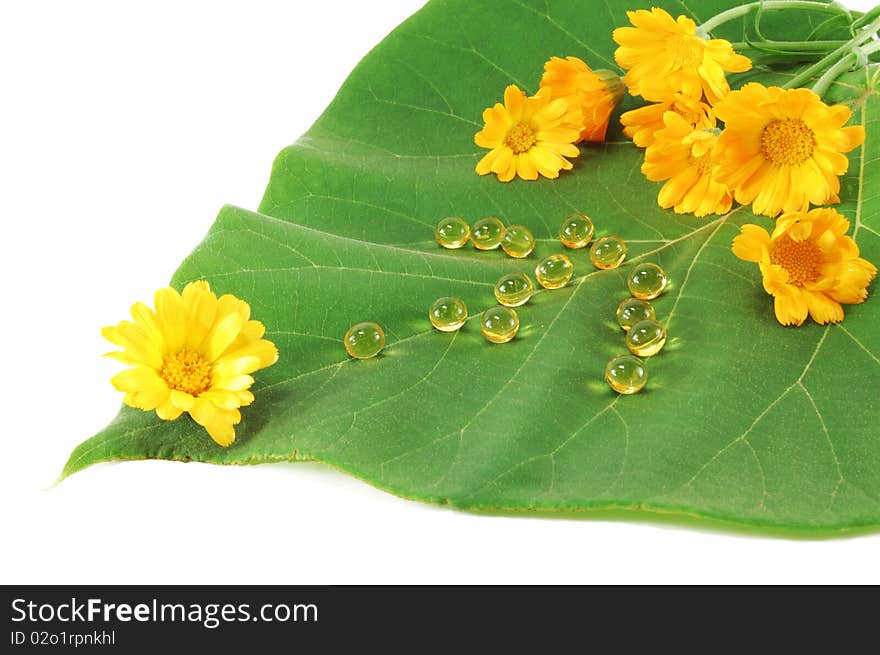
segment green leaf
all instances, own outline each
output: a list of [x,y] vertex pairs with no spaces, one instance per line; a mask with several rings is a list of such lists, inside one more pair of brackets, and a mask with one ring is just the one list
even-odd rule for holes
[[[613,130],[606,145],[585,147],[573,171],[554,181],[500,183],[472,172],[481,152],[472,142],[483,108],[495,102],[510,81],[533,92],[549,55],[578,55],[596,67],[613,67],[611,29],[626,23],[623,2],[497,2],[435,1],[398,28],[359,65],[314,128],[278,156],[259,214],[228,206],[173,279],[174,286],[205,277],[217,291],[246,298],[282,352],[278,364],[257,374],[256,403],[244,410],[235,445],[220,449],[187,416],[171,423],[126,407],[108,427],[73,451],[63,476],[100,461],[151,458],[231,464],[317,459],[400,496],[475,510],[648,510],[746,525],[823,532],[880,526],[880,405],[876,402],[880,373],[880,305],[876,299],[849,308],[844,325],[786,329],[776,324],[756,267],[732,256],[730,242],[743,222],[772,223],[741,208],[721,218],[697,219],[657,208],[657,187],[639,174],[642,153]],[[571,251],[576,279],[566,289],[540,292],[520,312],[522,330],[509,345],[487,344],[473,319],[458,334],[439,334],[427,322],[427,308],[438,295],[462,296],[473,315],[494,304],[491,285],[507,270],[531,272],[538,257],[561,250],[555,229],[571,211],[587,211],[601,234],[619,234],[631,247],[627,264],[619,270],[595,271],[585,251]],[[636,396],[617,396],[602,381],[607,359],[625,351],[623,335],[614,322],[614,308],[626,295],[626,267],[637,261],[657,261],[670,273],[671,287],[654,304],[671,337],[664,352],[649,360],[649,386]],[[850,74],[833,88],[837,100],[848,102],[869,133],[866,147],[853,153],[839,208],[849,217],[865,257],[880,261],[880,152],[878,70]],[[540,243],[529,260],[512,260],[499,251],[441,250],[432,240],[432,225],[450,213],[473,219],[492,214],[531,226]],[[374,319],[386,328],[389,343],[381,356],[363,362],[347,358],[340,339],[351,323]],[[739,77],[778,83],[790,75],[760,69]],[[732,3],[700,2],[701,20]],[[681,3],[660,2],[674,13],[688,10]]]

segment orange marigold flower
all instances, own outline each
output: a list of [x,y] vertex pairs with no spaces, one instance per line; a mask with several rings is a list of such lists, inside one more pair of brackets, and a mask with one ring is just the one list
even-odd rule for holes
[[851,110],[842,105],[829,106],[822,102],[818,95],[808,89],[783,89],[749,82],[740,90],[732,92],[715,107],[716,114],[726,125],[718,145],[721,156],[718,178],[733,189],[736,200],[742,204],[752,203],[754,213],[772,216],[785,212],[806,211],[810,205],[820,205],[839,202],[840,176],[846,173],[849,163],[845,154],[864,142],[865,131],[863,126],[843,127],[851,117]]
[[675,19],[663,9],[654,8],[650,10],[627,11],[627,15],[633,27],[622,27],[614,30],[613,39],[620,46],[615,53],[616,62],[627,71],[624,81],[632,94],[642,96],[649,100],[660,101],[671,91],[680,91],[692,97],[704,96],[713,104],[730,91],[724,72],[743,72],[751,69],[751,61],[746,57],[735,53],[730,42],[722,39],[707,40],[696,35],[696,25],[692,19],[682,15]]
[[859,248],[853,239],[845,235],[849,227],[848,220],[832,208],[819,208],[806,213],[799,212],[786,214],[779,218],[772,234],[757,225],[749,224],[743,225],[740,234],[733,241],[733,253],[742,260],[759,263],[765,291],[774,297],[774,309],[777,320],[783,325],[802,325],[808,314],[818,323],[841,322],[845,316],[841,304],[855,304],[863,302],[867,296],[867,287],[878,271],[873,264],[859,256]]
[[592,70],[587,64],[577,57],[570,56],[564,59],[555,56],[545,63],[543,76],[540,83],[540,87],[549,91],[551,98],[563,98],[572,106],[579,106],[582,116],[581,140],[593,142],[604,142],[610,116],[624,96],[624,86],[619,76],[611,71],[605,70]]
[[655,132],[664,128],[664,114],[668,111],[673,111],[678,114],[695,129],[715,126],[714,112],[709,105],[704,102],[681,93],[670,94],[668,101],[648,105],[623,113],[620,118],[624,135],[632,139],[636,146],[645,148],[653,144]]
[[561,169],[569,170],[574,165],[565,158],[579,156],[579,150],[574,144],[580,139],[581,123],[581,113],[578,107],[573,107],[563,98],[552,99],[547,90],[540,90],[534,97],[528,97],[514,84],[506,88],[504,95],[504,104],[498,103],[483,112],[484,128],[475,134],[474,140],[477,145],[491,150],[476,164],[476,172],[481,175],[495,173],[500,181],[508,182],[518,175],[521,179],[536,180],[539,174],[548,178],[557,178]]
[[642,171],[649,180],[656,181],[668,180],[658,194],[658,204],[664,208],[674,207],[675,213],[692,213],[699,217],[711,214],[724,214],[730,210],[732,198],[727,186],[716,181],[714,177],[717,165],[712,151],[719,137],[714,129],[696,128],[674,111],[667,111],[663,118],[665,127],[655,133],[655,142],[646,149]]

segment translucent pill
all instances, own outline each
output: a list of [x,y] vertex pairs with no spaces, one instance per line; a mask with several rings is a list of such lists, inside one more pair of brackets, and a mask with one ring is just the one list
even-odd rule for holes
[[498,248],[501,243],[501,238],[505,228],[501,220],[495,217],[487,217],[476,221],[473,225],[471,238],[475,247],[480,250],[489,250]]
[[590,252],[590,259],[594,266],[599,269],[610,269],[615,268],[623,262],[626,256],[627,248],[625,242],[617,236],[607,236],[596,240],[591,247]]
[[628,332],[635,323],[643,320],[656,318],[655,311],[652,305],[647,301],[637,298],[629,298],[622,301],[618,306],[616,312],[617,321],[621,328]]
[[534,250],[535,244],[535,239],[531,231],[526,226],[514,224],[507,227],[504,232],[501,239],[501,246],[505,253],[514,258],[525,258]]
[[362,322],[356,324],[349,328],[344,337],[344,345],[346,350],[351,357],[362,359],[368,359],[378,354],[384,347],[386,339],[383,329],[378,324],[371,322]]
[[497,306],[485,311],[481,317],[481,330],[485,338],[492,343],[506,343],[515,337],[519,328],[519,321],[518,316],[515,310],[508,307],[501,306]]
[[448,217],[441,220],[437,225],[435,229],[435,239],[443,248],[454,249],[460,248],[470,239],[470,228],[467,222],[463,219],[459,217]]
[[655,320],[647,319],[634,324],[627,334],[626,339],[626,344],[629,350],[635,355],[642,357],[648,357],[654,355],[660,351],[665,344],[667,337],[666,332],[662,325]]
[[531,280],[525,273],[514,272],[502,276],[496,283],[494,289],[494,294],[498,302],[502,305],[509,307],[517,307],[526,303],[534,293],[534,285]]
[[562,244],[568,248],[575,249],[586,247],[592,239],[594,232],[594,226],[590,218],[583,214],[575,213],[568,216],[562,223],[559,230],[559,237]]
[[627,284],[631,294],[637,298],[648,300],[656,298],[663,292],[667,285],[668,279],[666,274],[662,267],[654,263],[641,263],[632,268],[627,277]]
[[436,329],[445,332],[451,332],[459,329],[466,321],[468,314],[465,303],[459,297],[442,297],[433,302],[429,311],[429,317],[431,322]]
[[541,286],[548,289],[556,289],[565,286],[571,278],[573,273],[573,266],[571,261],[567,255],[563,254],[554,254],[545,258],[536,266],[535,273],[535,277]]
[[635,356],[629,355],[623,355],[614,358],[608,362],[605,371],[605,380],[614,391],[618,393],[628,395],[637,393],[645,386],[648,374],[644,362]]

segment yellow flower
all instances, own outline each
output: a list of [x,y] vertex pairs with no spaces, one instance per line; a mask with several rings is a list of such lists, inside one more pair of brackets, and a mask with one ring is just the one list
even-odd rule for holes
[[839,202],[840,176],[847,172],[849,161],[844,154],[864,142],[865,131],[862,126],[843,127],[851,115],[850,109],[841,105],[828,106],[813,92],[807,89],[782,89],[749,82],[740,90],[731,92],[715,109],[717,117],[725,122],[725,129],[719,140],[718,147],[721,154],[718,179],[733,188],[736,200],[742,204],[752,203],[755,214],[775,216],[783,212],[806,211],[810,206]]
[[545,63],[543,76],[539,87],[548,89],[551,98],[563,98],[571,106],[579,106],[582,116],[582,128],[579,140],[594,142],[604,142],[610,115],[624,97],[624,86],[618,75],[608,70],[593,70],[579,58],[570,56],[565,59],[553,57]]
[[664,208],[674,207],[675,213],[692,213],[699,217],[711,214],[724,214],[730,210],[732,198],[727,186],[716,181],[714,177],[717,166],[713,152],[718,137],[715,129],[695,128],[676,112],[667,111],[663,118],[665,127],[655,133],[655,142],[646,149],[642,171],[649,180],[656,181],[667,180],[658,196],[658,204]]
[[132,367],[119,373],[110,380],[116,389],[124,393],[124,404],[147,411],[155,410],[160,419],[173,420],[185,412],[206,429],[213,440],[222,446],[229,446],[235,439],[234,425],[240,422],[239,407],[251,404],[255,396],[248,390],[254,381],[250,374],[275,363],[279,354],[273,343],[262,338],[265,328],[259,321],[250,320],[250,305],[231,295],[215,296],[206,280],[187,284],[182,294],[171,288],[160,289],[155,295],[155,312],[143,303],[137,303],[130,308],[133,321],[122,321],[117,326],[104,328],[101,335],[123,350],[106,354]]
[[850,223],[834,209],[820,208],[806,213],[790,213],[779,218],[772,235],[757,225],[747,224],[742,226],[741,233],[733,240],[733,253],[741,259],[758,263],[762,274],[764,289],[774,297],[774,307],[777,320],[784,325],[801,325],[809,314],[817,323],[840,322],[845,317],[840,303],[855,304],[863,302],[867,296],[866,288],[878,271],[874,265],[859,256],[859,248],[853,239],[845,235]]
[[521,179],[536,180],[539,173],[548,178],[557,178],[561,169],[571,169],[573,164],[564,157],[577,157],[580,151],[574,144],[580,137],[581,114],[579,108],[570,106],[563,98],[551,99],[547,90],[540,90],[535,97],[527,97],[516,85],[509,85],[504,92],[504,104],[498,103],[483,112],[484,128],[475,134],[474,140],[477,145],[491,150],[477,163],[476,172],[481,175],[495,173],[501,182],[508,182],[518,174]]
[[663,102],[648,105],[623,113],[620,118],[624,135],[632,139],[636,146],[644,148],[649,146],[653,143],[655,133],[664,127],[663,115],[668,111],[673,111],[680,115],[694,128],[715,127],[714,113],[709,105],[704,102],[681,93],[670,94],[668,99]]
[[735,53],[730,42],[722,39],[706,40],[696,35],[696,26],[693,20],[683,15],[675,19],[663,9],[654,8],[650,11],[642,10],[626,12],[633,27],[622,27],[614,30],[613,39],[620,46],[615,53],[616,62],[627,71],[624,80],[632,95],[640,95],[649,100],[660,101],[670,92],[680,91],[691,97],[699,98],[704,94],[712,105],[730,91],[724,72],[744,72],[751,68],[751,61],[746,57]]

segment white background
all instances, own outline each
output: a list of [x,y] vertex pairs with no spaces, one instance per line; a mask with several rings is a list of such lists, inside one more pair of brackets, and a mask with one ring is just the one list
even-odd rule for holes
[[799,541],[743,536],[679,527],[606,521],[481,517],[402,500],[317,464],[222,467],[152,461],[98,465],[50,489],[71,449],[114,416],[121,400],[107,380],[118,368],[98,355],[109,349],[98,329],[123,319],[134,300],[148,301],[205,233],[223,203],[257,207],[275,154],[309,128],[356,62],[389,31],[421,5],[419,0],[289,2],[3,2],[0,12],[0,202],[2,209],[2,385],[0,467],[0,583],[317,583],[880,582],[880,535],[828,541]]

